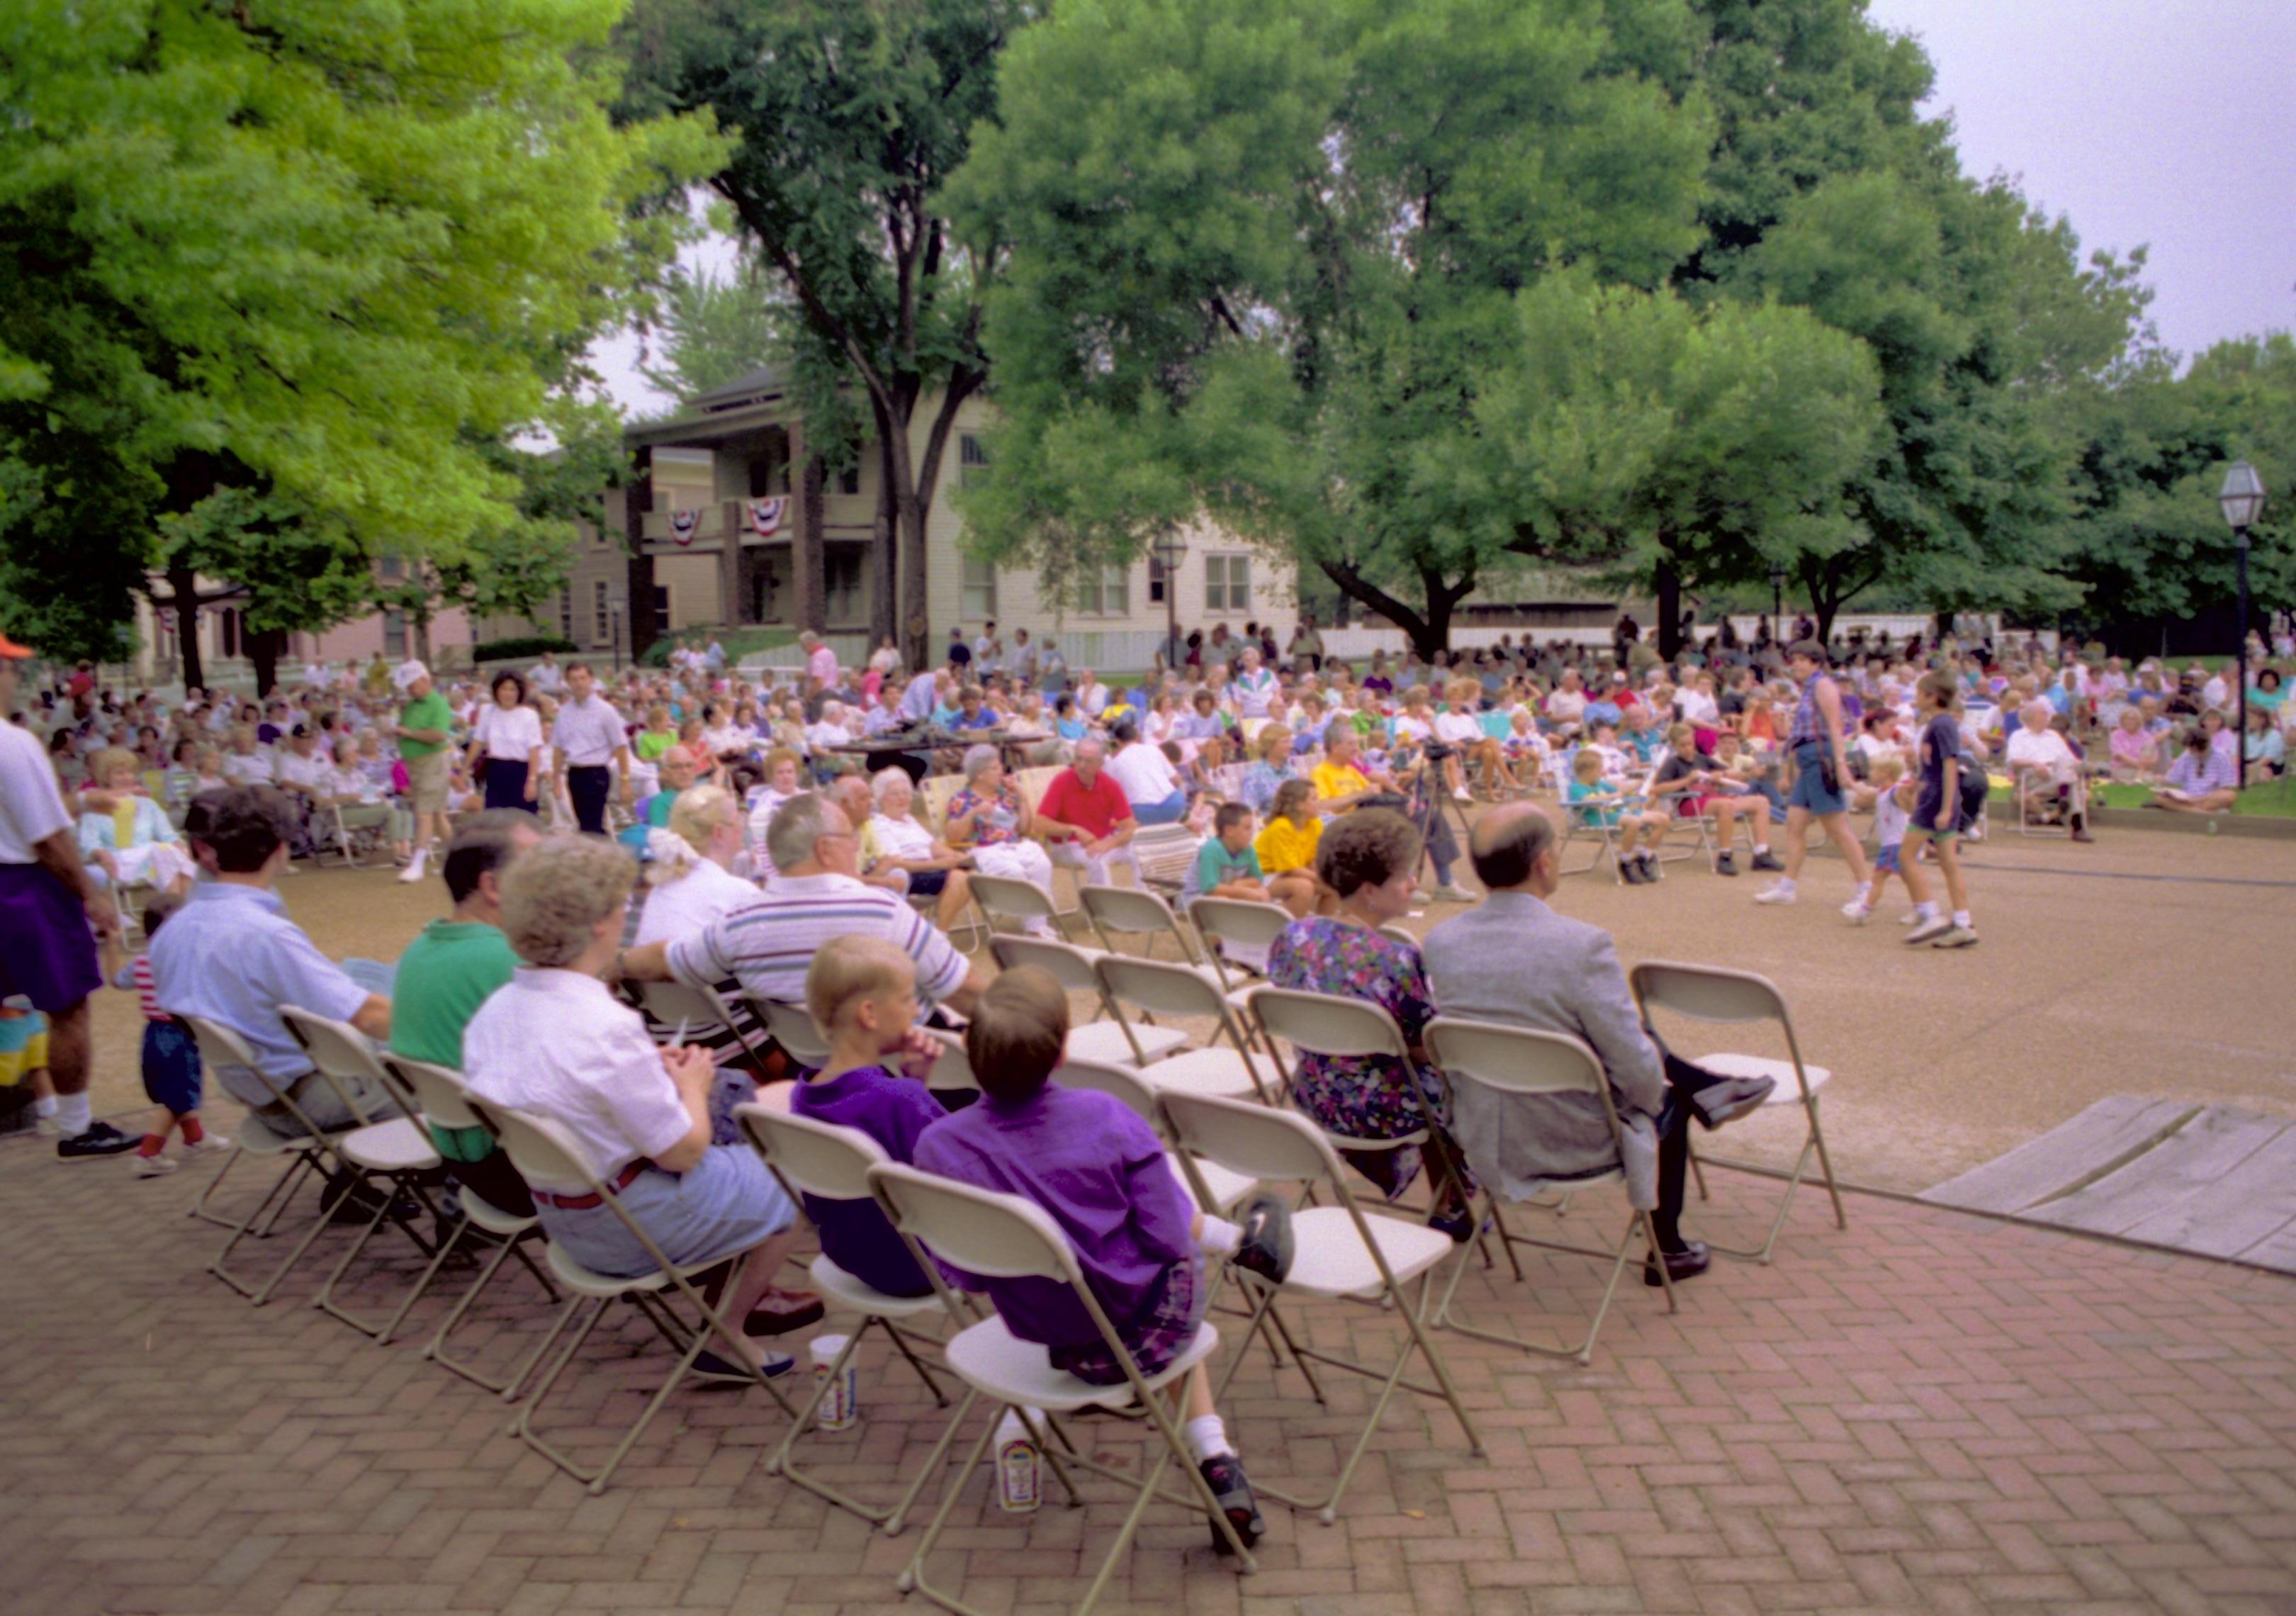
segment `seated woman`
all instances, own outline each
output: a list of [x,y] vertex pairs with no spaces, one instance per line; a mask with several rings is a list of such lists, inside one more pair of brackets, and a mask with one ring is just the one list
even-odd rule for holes
[[77,833],[82,855],[102,874],[98,885],[116,888],[149,884],[179,899],[188,895],[197,871],[162,807],[142,791],[140,761],[133,751],[107,748],[91,760],[90,789],[85,794]]
[[[1267,976],[1274,986],[1352,998],[1380,1005],[1394,1018],[1410,1053],[1407,1063],[1382,1056],[1327,1056],[1302,1051],[1295,1072],[1292,1103],[1330,1134],[1359,1140],[1391,1139],[1432,1127],[1427,1149],[1438,1176],[1433,1222],[1463,1241],[1469,1233],[1464,1204],[1469,1192],[1456,1148],[1443,1132],[1444,1117],[1428,1115],[1445,1091],[1421,1048],[1424,1028],[1436,1013],[1418,948],[1380,932],[1409,912],[1423,849],[1421,835],[1401,814],[1368,807],[1330,823],[1322,833],[1316,856],[1316,876],[1337,895],[1337,913],[1294,920],[1271,946]],[[1341,1152],[1341,1156],[1392,1200],[1418,1176],[1421,1147],[1405,1144],[1390,1150]]]
[[[713,1144],[709,1103],[717,1070],[701,1047],[655,1048],[638,1013],[618,1002],[602,980],[619,950],[636,865],[618,846],[602,840],[561,835],[547,839],[512,863],[502,880],[502,928],[526,966],[482,1005],[463,1033],[464,1070],[472,1092],[482,1102],[519,1109],[561,1123],[592,1173],[615,1191],[622,1209],[673,1265],[738,1258],[722,1313],[742,1322],[767,1293],[796,1235],[796,1210],[754,1150]],[[591,1185],[529,1178],[545,1235],[583,1266],[614,1277],[652,1272],[656,1260],[611,1207],[586,1202]],[[792,1360],[745,1333],[742,1357],[771,1375],[787,1371]],[[747,1380],[747,1366],[704,1350],[693,1367],[704,1378]]]
[[[1052,865],[1047,849],[1033,837],[1036,817],[1024,795],[1008,783],[996,746],[982,743],[966,749],[962,761],[966,783],[948,804],[944,824],[945,843],[953,852],[970,852],[975,869],[988,875],[1026,880],[1051,891]],[[1049,923],[1040,916],[1027,923],[1031,934],[1046,934]]]
[[2263,783],[2281,777],[2286,771],[2286,743],[2273,710],[2263,707],[2251,707],[2248,716],[2248,728],[2243,737],[2243,754],[2246,782],[2251,784]]
[[2131,782],[2152,779],[2161,772],[2158,740],[2145,729],[2143,711],[2134,704],[2122,707],[2118,722],[2111,733],[2109,745],[2111,774],[2114,781]]
[[2228,810],[2237,798],[2238,783],[2229,755],[2213,746],[2210,731],[2198,724],[2185,729],[2182,750],[2146,807],[2181,812],[2218,813]]
[[862,832],[862,867],[865,875],[897,870],[908,875],[907,892],[936,898],[935,922],[945,933],[959,924],[970,899],[970,882],[964,867],[968,857],[937,837],[914,817],[915,790],[905,770],[888,767],[870,781],[874,809]]
[[1241,799],[1265,818],[1272,815],[1278,792],[1285,782],[1295,779],[1291,764],[1294,738],[1287,727],[1270,722],[1255,734],[1250,747],[1254,760],[1248,766],[1240,790]]
[[1317,813],[1313,785],[1306,780],[1287,779],[1278,790],[1253,846],[1272,900],[1285,906],[1297,920],[1313,912],[1328,915],[1337,910],[1338,898],[1318,881],[1314,869],[1323,824]]

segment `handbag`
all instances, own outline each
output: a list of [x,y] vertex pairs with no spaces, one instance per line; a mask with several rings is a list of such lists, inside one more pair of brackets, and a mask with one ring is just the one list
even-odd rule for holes
[[1824,790],[1830,795],[1837,797],[1841,796],[1841,783],[1834,754],[1829,750],[1822,752],[1818,766],[1818,775]]

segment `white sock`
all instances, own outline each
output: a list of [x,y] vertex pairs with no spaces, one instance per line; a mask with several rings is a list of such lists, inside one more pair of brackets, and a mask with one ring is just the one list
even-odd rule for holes
[[31,1107],[36,1117],[51,1118],[58,1116],[59,1102],[56,1096],[51,1095],[36,1097]]
[[1233,1257],[1239,1251],[1242,1230],[1236,1223],[1207,1215],[1202,1218],[1198,1244],[1200,1250],[1208,1254],[1222,1258]]
[[1915,912],[1920,921],[1925,922],[1936,918],[1939,914],[1938,905],[1933,901],[1925,901],[1916,904]]
[[1790,893],[1797,890],[1797,883],[1794,879],[1781,876],[1776,884],[1778,890]]
[[92,1124],[91,1103],[84,1091],[77,1095],[57,1096],[58,1116],[61,1134],[68,1138],[86,1133]]
[[1753,847],[1753,854],[1758,857],[1767,855],[1770,849],[1767,841],[1757,841]]
[[1972,927],[1972,923],[1970,912],[1965,910],[1957,910],[1953,912],[1952,919],[1956,926],[1966,929]]
[[1183,1428],[1183,1437],[1191,1455],[1199,1464],[1213,1457],[1234,1457],[1235,1450],[1228,1439],[1221,1416],[1216,1414],[1187,1420]]

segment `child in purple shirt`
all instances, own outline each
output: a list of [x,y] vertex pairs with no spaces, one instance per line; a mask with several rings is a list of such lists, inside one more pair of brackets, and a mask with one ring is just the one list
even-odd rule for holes
[[[862,1131],[898,1163],[911,1164],[920,1135],[946,1113],[919,1079],[935,1050],[914,1031],[918,1012],[914,964],[904,950],[882,939],[845,934],[821,945],[809,968],[806,984],[807,1007],[829,1040],[828,1064],[798,1085],[791,1097],[791,1114]],[[827,1201],[806,1195],[805,1210],[818,1231],[824,1255],[855,1278],[887,1295],[912,1297],[931,1293],[931,1284],[878,1205],[873,1201]],[[920,1076],[905,1076],[886,1064],[906,1057]]]
[[[915,1166],[947,1177],[1036,1202],[1063,1228],[1092,1292],[1144,1374],[1153,1375],[1172,1363],[1196,1337],[1207,1294],[1200,1264],[1207,1253],[1276,1284],[1287,1274],[1292,1254],[1288,1208],[1273,1195],[1254,1196],[1235,1224],[1192,1209],[1152,1129],[1120,1101],[1103,1094],[1052,1084],[1070,1027],[1067,995],[1051,975],[1033,966],[1002,972],[982,995],[966,1032],[967,1056],[983,1094],[980,1103],[937,1120],[916,1144]],[[1124,1373],[1081,1305],[1063,1285],[1040,1279],[988,1279],[959,1276],[966,1288],[988,1294],[1013,1336],[1046,1346],[1052,1366],[1096,1385],[1122,1384]],[[1212,1400],[1206,1369],[1200,1362],[1173,1391],[1185,1399],[1184,1435],[1192,1455],[1239,1537],[1250,1546],[1263,1528],[1251,1489]],[[1224,1553],[1227,1539],[1215,1529],[1213,1544]]]

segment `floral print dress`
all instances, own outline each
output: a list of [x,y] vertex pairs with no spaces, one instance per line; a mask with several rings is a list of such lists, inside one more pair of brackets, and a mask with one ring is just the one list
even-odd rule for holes
[[979,792],[968,785],[952,799],[946,812],[946,819],[953,821],[978,816],[973,824],[973,846],[986,848],[1020,841],[1020,802],[1009,788],[990,795]]
[[[1409,1045],[1416,1045],[1436,1013],[1419,950],[1368,929],[1327,917],[1313,916],[1292,923],[1270,947],[1267,976],[1274,986],[1363,1000],[1389,1011]],[[1337,1136],[1365,1139],[1394,1138],[1428,1126],[1422,1095],[1432,1096],[1439,1107],[1444,1092],[1439,1074],[1423,1064],[1414,1072],[1390,1056],[1328,1056],[1301,1052],[1295,1074],[1293,1102],[1322,1128]],[[1411,1145],[1387,1152],[1346,1152],[1346,1158],[1391,1198],[1407,1187],[1420,1170],[1420,1147]]]

